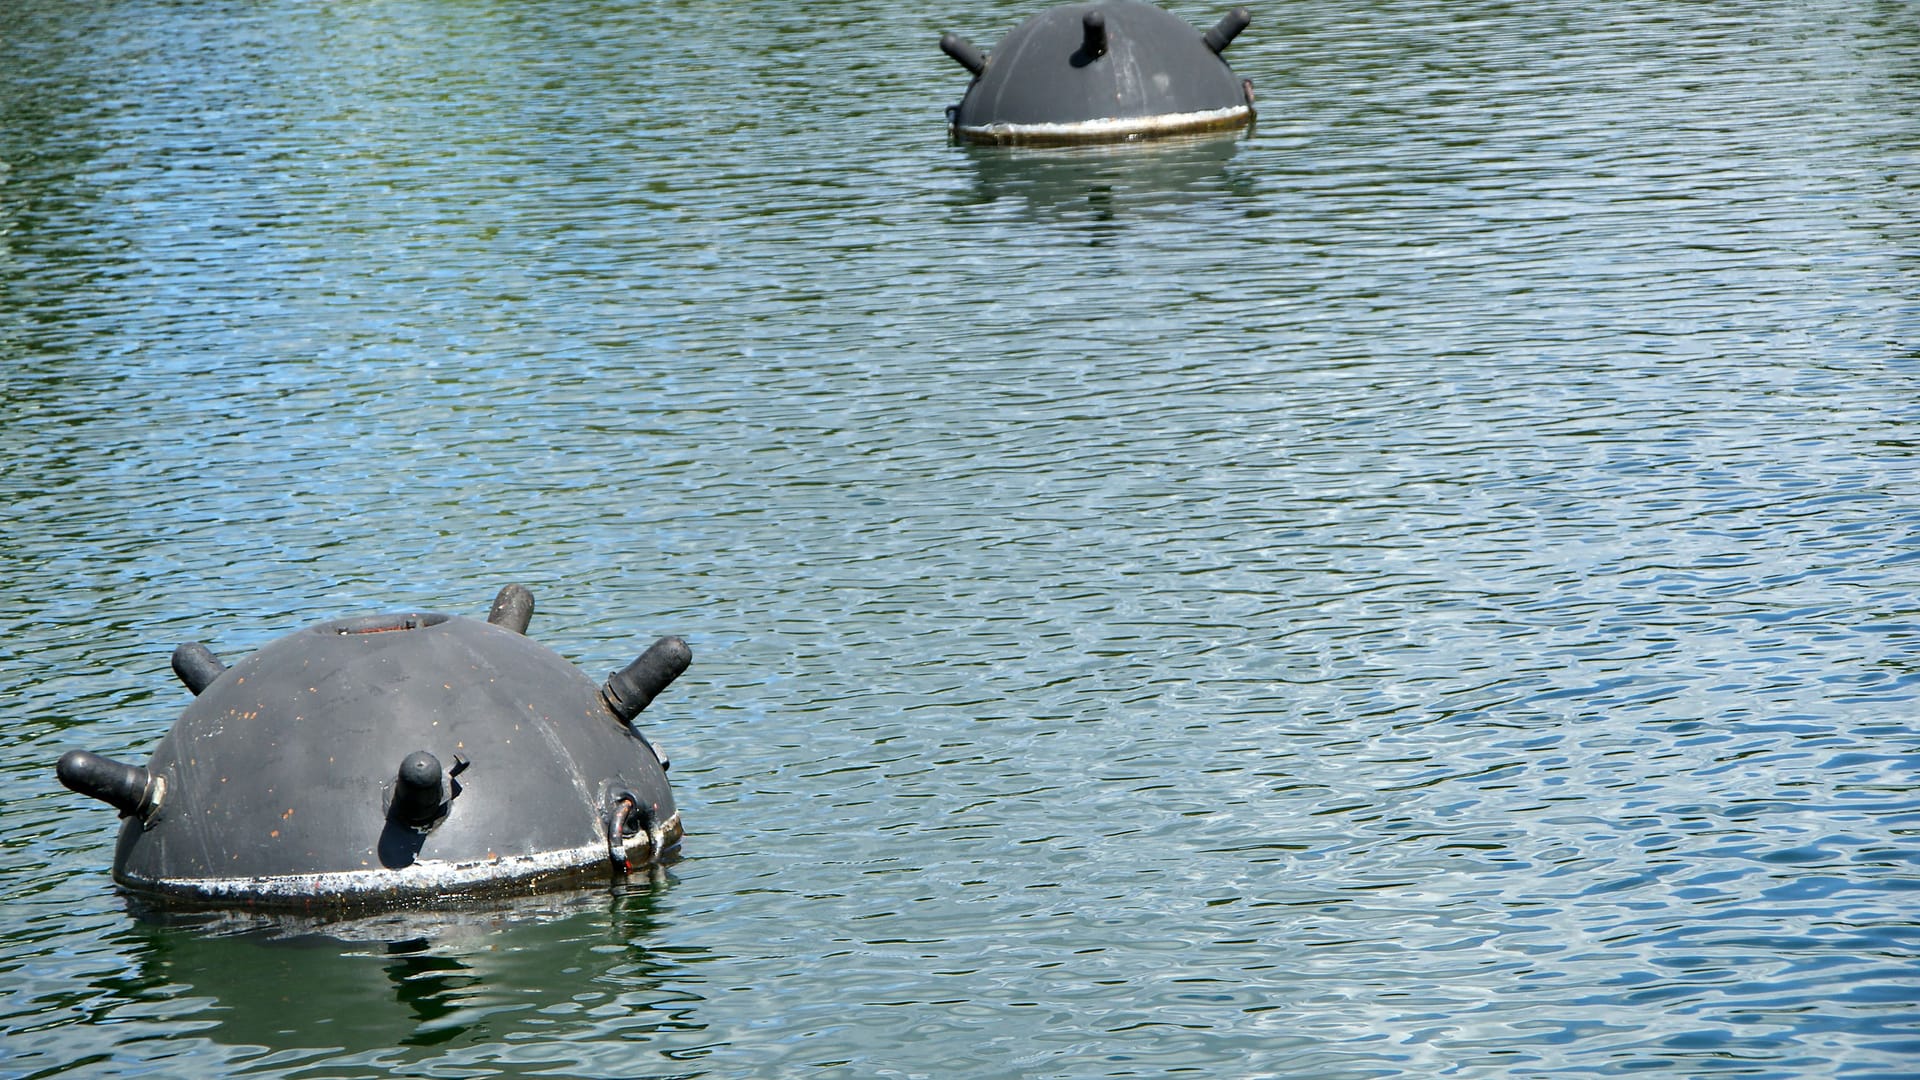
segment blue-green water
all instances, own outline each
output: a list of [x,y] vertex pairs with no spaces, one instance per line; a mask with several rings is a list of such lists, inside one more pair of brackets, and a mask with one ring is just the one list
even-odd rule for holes
[[[5,584],[0,895],[0,1076],[690,1076],[1881,1077],[1920,1075],[1920,14],[1904,1],[1529,4],[1341,1],[1263,7],[1228,56],[1259,90],[1260,124],[1242,139],[1039,155],[948,145],[942,113],[966,83],[934,43],[948,29],[988,46],[1036,7],[408,0],[7,1],[0,8],[0,572]],[[687,857],[658,879],[521,903],[315,928],[137,919],[111,886],[113,811],[59,788],[51,763],[71,746],[143,761],[185,700],[166,658],[185,639],[234,657],[315,620],[401,607],[479,614],[505,581],[536,591],[534,635],[600,676],[664,632],[688,638],[696,664],[642,719],[672,754]]]

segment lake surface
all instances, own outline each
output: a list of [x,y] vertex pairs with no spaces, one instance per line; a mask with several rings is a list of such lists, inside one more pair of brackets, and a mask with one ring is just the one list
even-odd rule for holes
[[[8,625],[1,641],[0,1076],[845,1077],[1883,1077],[1920,1075],[1920,25],[1906,0],[1570,4],[1333,0],[1263,6],[1227,55],[1260,92],[1258,128],[1237,138],[1046,154],[950,145],[942,116],[967,81],[935,44],[950,29],[987,48],[1038,6],[389,0],[9,0],[0,9],[0,549]],[[641,720],[671,753],[685,859],[624,887],[328,926],[144,918],[111,885],[114,813],[57,785],[52,762],[73,746],[143,762],[187,698],[166,668],[176,642],[204,641],[230,660],[313,621],[399,608],[478,615],[510,580],[539,598],[531,633],[600,678],[661,633],[687,637],[695,664]],[[1175,7],[1201,29],[1225,9]]]

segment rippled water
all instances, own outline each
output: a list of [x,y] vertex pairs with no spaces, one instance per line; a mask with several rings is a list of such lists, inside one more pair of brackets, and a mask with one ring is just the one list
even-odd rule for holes
[[[1343,0],[1264,7],[1228,55],[1260,91],[1260,124],[1245,138],[1044,155],[949,146],[942,114],[966,83],[934,43],[948,29],[988,46],[1035,7],[564,2],[12,0],[0,8],[0,572],[7,584],[0,930],[0,1075],[494,1076],[1897,1076],[1920,1070],[1920,20],[1907,2],[1498,4]],[[645,717],[673,755],[688,857],[655,880],[514,904],[315,927],[147,918],[112,891],[112,811],[59,788],[51,762],[74,745],[142,761],[184,702],[166,657],[184,639],[236,656],[312,621],[400,606],[479,614],[504,581],[534,588],[534,635],[599,675],[663,632],[687,636],[696,664]]]

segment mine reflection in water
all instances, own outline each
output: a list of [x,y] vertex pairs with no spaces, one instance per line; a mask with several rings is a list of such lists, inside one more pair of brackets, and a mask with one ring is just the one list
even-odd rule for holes
[[[132,1003],[165,1003],[168,1017],[184,1027],[166,1056],[198,1071],[220,1062],[233,1069],[395,1068],[506,1020],[520,1027],[529,1015],[568,1016],[622,1012],[618,1026],[633,1038],[651,1030],[697,1031],[691,996],[675,1006],[669,973],[698,958],[685,949],[660,948],[655,902],[665,880],[658,869],[626,886],[493,901],[472,901],[442,911],[401,911],[346,920],[224,912],[191,913],[136,904],[128,909],[133,924],[114,936],[136,966],[100,987]],[[270,1052],[273,1047],[310,1047],[306,1052]]]
[[1116,145],[1060,148],[967,147],[966,164],[973,183],[966,191],[962,204],[991,204],[1008,198],[1025,207],[1035,220],[1060,221],[1082,215],[1089,223],[1116,223],[1125,215],[1171,214],[1200,199],[1256,197],[1256,178],[1233,164],[1245,135],[1236,133],[1174,136]]

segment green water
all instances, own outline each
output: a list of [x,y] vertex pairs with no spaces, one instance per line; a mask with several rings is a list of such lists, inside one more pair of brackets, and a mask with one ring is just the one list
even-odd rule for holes
[[[1263,9],[1227,55],[1259,91],[1260,122],[1241,139],[1041,155],[950,146],[942,117],[967,80],[935,43],[949,29],[988,47],[1034,7],[741,4],[10,0],[0,10],[0,569],[6,588],[0,878],[0,1076],[683,1076],[1892,1077],[1920,1072],[1920,796],[1920,19],[1908,4],[1303,2]],[[143,761],[186,699],[166,668],[174,643],[199,639],[230,659],[317,620],[402,607],[477,615],[508,580],[539,597],[532,633],[599,678],[661,633],[685,636],[696,662],[644,718],[673,758],[687,857],[660,877],[531,901],[326,926],[169,919],[130,909],[112,886],[113,811],[58,787],[51,763],[72,746]]]

